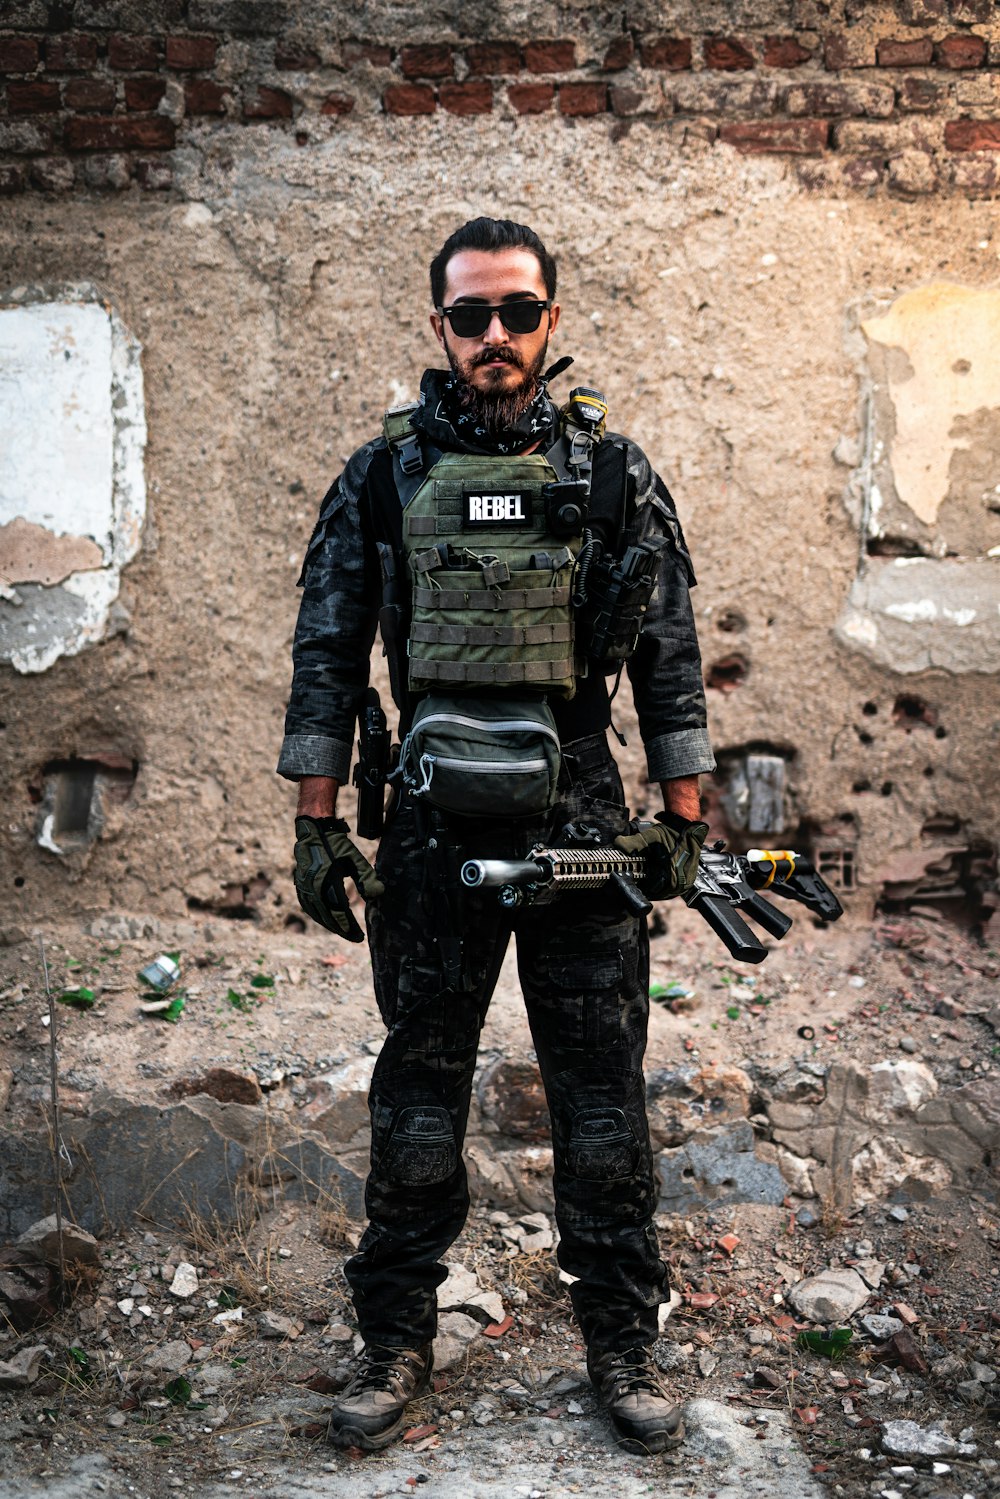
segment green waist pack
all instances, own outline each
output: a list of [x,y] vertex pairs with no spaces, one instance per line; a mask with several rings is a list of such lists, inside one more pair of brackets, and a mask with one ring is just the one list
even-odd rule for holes
[[413,796],[422,796],[439,809],[460,815],[515,817],[537,815],[554,805],[561,758],[559,736],[549,704],[540,698],[484,698],[431,694],[420,702],[402,749],[401,764],[404,781]]

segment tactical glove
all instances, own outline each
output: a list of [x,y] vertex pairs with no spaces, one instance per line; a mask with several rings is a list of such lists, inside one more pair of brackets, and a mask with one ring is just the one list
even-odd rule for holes
[[363,942],[364,934],[350,907],[344,884],[345,877],[350,876],[366,901],[384,894],[384,885],[363,854],[348,837],[349,827],[344,820],[333,817],[317,818],[299,815],[295,822],[296,839],[294,880],[300,906],[314,921],[352,942]]
[[641,854],[645,861],[645,873],[638,883],[644,894],[652,900],[688,895],[697,876],[699,856],[708,832],[708,825],[703,822],[690,822],[674,813],[664,811],[656,814],[656,822],[641,822],[635,825],[638,831],[615,838],[615,847],[629,854]]

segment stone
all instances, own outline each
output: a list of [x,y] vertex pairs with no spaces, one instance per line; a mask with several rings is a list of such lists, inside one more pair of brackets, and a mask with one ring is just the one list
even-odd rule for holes
[[143,1361],[145,1366],[158,1373],[177,1375],[192,1361],[192,1350],[186,1341],[177,1339],[168,1341],[151,1349]]
[[859,1259],[853,1267],[871,1290],[877,1290],[880,1286],[884,1277],[886,1268],[884,1263],[871,1259]]
[[518,1220],[515,1230],[518,1246],[523,1253],[551,1250],[554,1246],[554,1236],[548,1219],[541,1211],[524,1215]]
[[872,1313],[863,1316],[860,1320],[864,1329],[873,1340],[879,1342],[886,1341],[895,1334],[903,1330],[903,1323],[897,1318],[887,1315]]
[[945,1432],[934,1427],[925,1428],[911,1420],[896,1420],[883,1423],[880,1440],[883,1451],[889,1456],[907,1460],[922,1458],[927,1459],[951,1457],[975,1457],[977,1449],[974,1444],[957,1440]]
[[702,1130],[695,1134],[679,1149],[664,1151],[659,1158],[661,1185],[660,1206],[663,1211],[675,1212],[710,1201],[718,1205],[740,1202],[758,1202],[781,1205],[789,1188],[777,1165],[760,1158],[756,1152],[753,1129],[748,1120],[739,1120],[712,1130]]
[[299,1114],[306,1127],[316,1130],[334,1143],[348,1143],[359,1131],[369,1127],[368,1094],[376,1058],[366,1054],[316,1078],[311,1084],[312,1097]]
[[[38,1221],[17,1238],[17,1247],[32,1250],[43,1263],[53,1266],[59,1265],[59,1233],[55,1214]],[[64,1217],[62,1224],[62,1252],[64,1261],[68,1264],[74,1263],[97,1264],[99,1256],[99,1243],[93,1235],[71,1223],[67,1223]]]
[[470,1346],[481,1333],[481,1326],[476,1320],[460,1312],[446,1312],[438,1318],[438,1332],[434,1342],[434,1366],[436,1372],[448,1372],[463,1364],[469,1352]]
[[505,1314],[502,1298],[499,1293],[485,1290],[480,1286],[475,1274],[462,1265],[445,1262],[449,1274],[437,1292],[439,1311],[461,1310],[484,1325],[501,1322]]
[[49,1350],[43,1345],[37,1345],[19,1351],[8,1360],[0,1361],[0,1388],[22,1388],[34,1383],[40,1371],[42,1362],[49,1354]]
[[7,1322],[16,1331],[24,1331],[40,1320],[54,1315],[56,1308],[57,1275],[52,1268],[39,1262],[32,1250],[9,1247],[0,1251],[0,1322]]
[[819,1274],[805,1279],[790,1290],[789,1299],[794,1307],[809,1321],[823,1325],[842,1325],[867,1302],[871,1293],[861,1278],[852,1268],[828,1268]]
[[170,1294],[180,1299],[185,1299],[195,1294],[199,1286],[197,1270],[189,1262],[181,1261],[176,1267],[169,1288]]
[[929,1067],[918,1061],[900,1059],[883,1061],[874,1065],[870,1071],[868,1119],[880,1122],[889,1122],[892,1116],[901,1113],[914,1113],[938,1092],[938,1084]]
[[494,1124],[500,1133],[523,1140],[540,1142],[549,1139],[549,1116],[538,1065],[532,1062],[520,1062],[499,1058],[484,1069],[477,1086],[478,1099],[484,1118]]
[[647,1110],[654,1149],[679,1146],[698,1130],[747,1118],[754,1085],[747,1072],[731,1064],[710,1064],[698,1069],[690,1068],[658,1069],[650,1073],[647,1079]]
[[268,1310],[259,1314],[256,1320],[256,1324],[259,1336],[266,1339],[293,1339],[298,1337],[303,1329],[303,1324],[295,1319],[278,1313],[272,1310]]

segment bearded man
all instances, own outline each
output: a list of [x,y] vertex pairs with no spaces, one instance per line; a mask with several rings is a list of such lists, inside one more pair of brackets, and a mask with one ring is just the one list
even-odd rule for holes
[[[442,1260],[467,1218],[469,1194],[462,1152],[481,1030],[510,934],[516,937],[519,978],[551,1117],[559,1265],[576,1278],[570,1291],[593,1382],[621,1443],[640,1453],[663,1451],[683,1438],[681,1416],[652,1357],[666,1281],[653,1223],[657,1197],[642,1075],[648,1013],[648,941],[645,920],[607,888],[545,905],[501,906],[494,891],[463,889],[456,875],[464,857],[523,858],[535,844],[609,842],[647,855],[646,894],[656,899],[690,890],[704,838],[697,775],[714,768],[689,593],[694,577],[671,495],[634,442],[604,429],[605,404],[595,390],[579,387],[560,411],[547,388],[569,359],[544,372],[549,341],[559,327],[555,262],[531,228],[481,217],[458,228],[431,263],[432,329],[450,368],[424,373],[419,403],[386,413],[383,435],[357,450],[326,496],[306,557],[280,774],[299,782],[295,882],[304,910],[346,940],[364,940],[343,886],[349,875],[364,898],[376,996],[387,1031],[370,1086],[372,1141],[365,1235],[346,1267],[364,1347],[355,1376],[336,1399],[328,1432],[334,1444],[380,1449],[402,1430],[407,1403],[429,1388]],[[402,749],[375,870],[352,841],[335,801],[350,772],[355,719],[365,696],[377,623],[388,655]],[[651,783],[661,786],[664,808],[653,822],[630,824],[619,773],[606,739],[611,717],[608,682],[627,664]]]

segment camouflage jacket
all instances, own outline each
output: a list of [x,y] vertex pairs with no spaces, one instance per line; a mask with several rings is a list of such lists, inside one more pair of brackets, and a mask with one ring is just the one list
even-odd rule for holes
[[[293,679],[277,773],[293,781],[305,776],[329,776],[344,784],[349,778],[358,706],[367,685],[381,597],[380,569],[375,544],[373,515],[397,503],[387,442],[382,437],[357,449],[324,498],[299,579],[303,592],[293,644]],[[715,763],[706,729],[706,709],[699,652],[689,595],[695,577],[671,496],[641,450],[627,438],[610,432],[596,450],[593,483],[614,482],[621,495],[624,545],[650,539],[662,541],[661,572],[637,648],[627,665],[651,782],[713,770]],[[552,704],[564,742],[605,729],[611,718],[605,677],[591,677],[568,705]],[[432,435],[437,446],[461,449],[464,445],[437,430]]]

